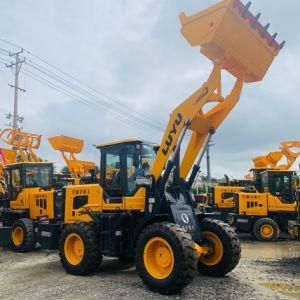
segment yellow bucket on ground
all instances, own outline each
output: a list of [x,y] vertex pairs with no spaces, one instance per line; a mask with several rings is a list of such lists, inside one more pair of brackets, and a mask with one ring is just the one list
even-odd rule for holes
[[77,154],[81,152],[83,148],[84,142],[85,141],[75,138],[69,137],[62,135],[58,136],[56,136],[54,137],[48,138],[48,140],[53,148],[56,150],[63,152],[73,153],[77,153]]
[[183,13],[180,14],[180,20],[182,25],[181,32],[188,42],[193,46],[201,46],[201,52],[212,61],[221,63],[222,69],[226,70],[234,76],[239,78],[245,75],[244,82],[253,82],[262,80],[273,60],[283,46],[284,42],[280,44],[276,41],[277,34],[271,35],[268,31],[269,24],[264,26],[258,21],[260,14],[254,15],[248,10],[251,2],[244,6],[240,0],[225,0],[196,14],[188,17]]

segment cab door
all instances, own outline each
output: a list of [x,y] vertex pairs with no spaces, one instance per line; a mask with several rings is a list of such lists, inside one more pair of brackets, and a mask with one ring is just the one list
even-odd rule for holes
[[101,149],[101,177],[100,181],[103,188],[105,192],[104,203],[104,209],[123,209],[123,205],[122,201],[124,180],[122,174],[122,165],[123,163],[121,157],[121,147],[107,147],[107,149]]

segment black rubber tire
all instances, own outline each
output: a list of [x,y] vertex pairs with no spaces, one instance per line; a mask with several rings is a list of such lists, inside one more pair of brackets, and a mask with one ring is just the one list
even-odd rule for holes
[[[71,225],[67,225],[61,235],[59,243],[59,252],[60,260],[65,270],[70,274],[79,276],[89,274],[95,272],[98,268],[102,260],[102,257],[100,249],[100,241],[98,237],[93,223],[78,223]],[[65,255],[64,248],[65,241],[69,234],[74,233],[79,235],[83,241],[84,247],[84,254],[81,262],[77,265],[73,265],[69,263]]]
[[[155,223],[146,227],[139,235],[136,245],[135,255],[136,268],[140,277],[143,282],[150,290],[163,294],[174,294],[179,292],[185,288],[190,283],[191,283],[196,273],[197,263],[197,258],[194,241],[192,239],[191,235],[179,226],[175,224],[166,222],[162,222],[160,223]],[[160,237],[166,240],[172,248],[174,257],[174,268],[170,275],[164,279],[157,279],[152,276],[147,271],[144,263],[143,254],[146,243],[153,237]]]
[[[257,240],[266,242],[271,241],[275,241],[278,239],[280,232],[279,226],[278,225],[273,219],[269,218],[260,218],[254,223],[253,230],[253,235]],[[262,235],[260,231],[262,226],[266,224],[272,226],[273,230],[273,235],[270,237],[266,237]]]
[[22,219],[18,219],[13,223],[12,230],[12,235],[15,228],[18,227],[22,228],[23,232],[23,236],[24,236],[22,244],[18,246],[14,244],[13,239],[12,237],[11,239],[12,247],[13,251],[18,252],[28,252],[34,249],[36,243],[35,240],[34,230],[33,223],[30,219],[26,218],[20,218]]
[[223,248],[223,253],[222,257],[219,262],[214,265],[210,266],[203,263],[199,260],[198,263],[198,271],[203,274],[210,276],[220,277],[225,275],[230,272],[236,267],[239,262],[241,255],[241,249],[239,240],[237,234],[234,229],[228,224],[223,222],[223,221],[206,218],[200,222],[200,227],[203,233],[205,231],[214,233],[220,240],[222,244]]

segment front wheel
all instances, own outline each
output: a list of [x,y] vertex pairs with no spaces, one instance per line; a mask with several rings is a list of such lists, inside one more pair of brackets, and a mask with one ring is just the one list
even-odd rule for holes
[[195,275],[197,263],[195,245],[190,235],[182,228],[175,224],[166,222],[152,224],[146,227],[140,234],[136,246],[136,267],[139,275],[146,286],[153,291],[163,294],[173,294],[179,292],[192,281]]
[[253,230],[253,234],[256,239],[260,241],[276,241],[278,238],[280,231],[278,224],[272,219],[268,218],[260,218],[254,223]]
[[33,222],[29,219],[25,218],[22,218],[17,220],[13,223],[12,230],[12,249],[17,252],[28,252],[34,249],[35,245],[35,241],[34,230]]
[[202,233],[203,238],[207,239],[208,243],[208,253],[200,257],[198,263],[198,269],[200,273],[211,276],[223,276],[233,270],[237,265],[240,259],[241,254],[241,250],[239,241],[238,237],[233,228],[229,225],[219,220],[209,219],[208,218],[201,221],[200,226]]
[[101,262],[102,258],[100,251],[100,242],[93,224],[85,223],[78,223],[73,225],[67,225],[62,234],[60,239],[59,246],[59,254],[61,262],[66,271],[71,274],[76,275],[85,275],[94,272],[99,266]]

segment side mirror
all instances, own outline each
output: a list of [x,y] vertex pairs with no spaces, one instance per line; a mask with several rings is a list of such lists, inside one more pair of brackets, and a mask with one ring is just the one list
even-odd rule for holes
[[152,183],[152,177],[137,177],[136,180],[136,186],[138,187],[145,186],[143,187],[147,186],[145,187],[151,187]]

